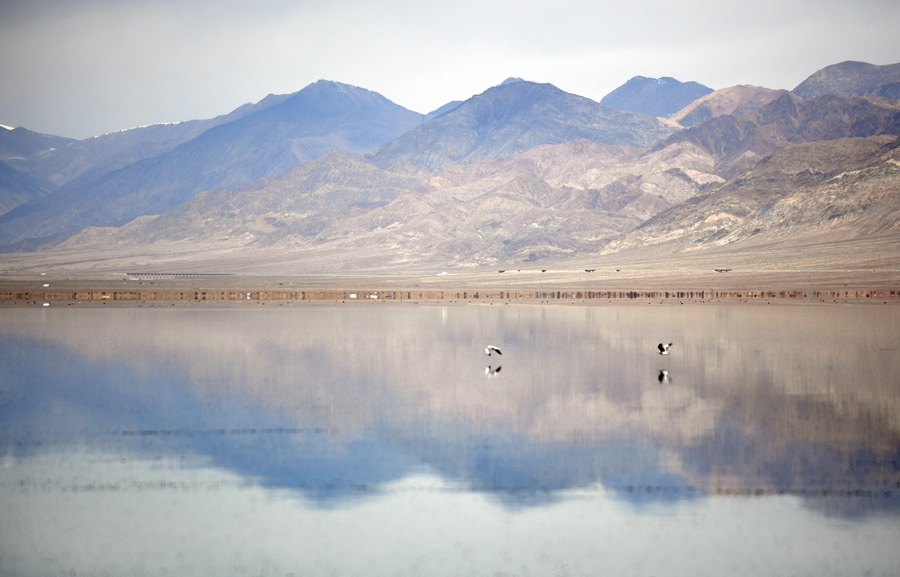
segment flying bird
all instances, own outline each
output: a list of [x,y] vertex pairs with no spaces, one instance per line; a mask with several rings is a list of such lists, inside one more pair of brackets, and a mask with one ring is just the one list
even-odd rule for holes
[[501,370],[503,366],[496,366],[498,367],[494,368],[491,366],[487,366],[485,369],[485,375],[489,377],[493,377],[497,375]]
[[667,370],[663,369],[664,370],[660,370],[658,375],[658,379],[660,383],[666,383],[670,382],[669,372]]
[[664,355],[668,355],[669,353],[668,349],[674,344],[672,343],[665,344],[663,343],[659,343],[658,347],[660,354]]
[[502,355],[502,354],[499,348],[495,346],[490,345],[485,347],[485,353],[490,357],[492,352],[496,352],[498,355]]

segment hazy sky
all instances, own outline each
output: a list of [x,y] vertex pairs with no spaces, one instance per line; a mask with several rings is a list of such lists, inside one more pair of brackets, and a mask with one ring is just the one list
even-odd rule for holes
[[323,77],[373,90],[410,109],[426,113],[450,101],[465,99],[512,76],[553,84],[566,91],[598,100],[635,75],[693,80],[716,89],[743,83],[790,90],[821,67],[851,59],[882,65],[900,62],[900,0],[660,0],[448,1],[252,0],[0,0],[0,124],[79,138],[147,124],[213,117],[268,95],[294,92]]

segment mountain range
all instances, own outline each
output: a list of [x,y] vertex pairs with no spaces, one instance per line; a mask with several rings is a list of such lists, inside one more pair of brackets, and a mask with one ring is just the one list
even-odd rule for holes
[[422,121],[422,115],[407,110],[370,91],[333,82],[320,81],[286,98],[270,100],[228,122],[217,123],[190,140],[170,142],[173,146],[160,154],[140,159],[121,168],[87,171],[64,185],[49,198],[35,200],[0,217],[0,243],[31,237],[48,236],[93,225],[125,222],[141,215],[158,213],[189,199],[196,193],[213,188],[241,186],[261,177],[276,175],[296,164],[311,160],[336,147],[355,152],[365,151],[399,136]]
[[519,263],[585,262],[609,253],[654,250],[678,256],[706,249],[749,250],[762,246],[855,241],[900,236],[900,103],[893,91],[900,81],[900,65],[877,66],[849,61],[817,71],[792,91],[749,86],[713,90],[694,82],[636,77],[597,103],[546,84],[510,79],[462,102],[452,102],[429,114],[411,112],[366,89],[321,80],[292,95],[274,95],[214,119],[147,127],[78,142],[17,129],[0,132],[0,243],[6,252],[92,253],[97,260],[127,254],[187,265],[207,254],[247,256],[249,250],[275,256],[269,266],[316,272],[393,267],[512,267]]
[[508,80],[471,98],[450,111],[419,126],[384,146],[372,156],[373,162],[386,169],[428,172],[442,172],[479,160],[501,158],[544,144],[557,144],[583,138],[598,142],[635,146],[647,146],[672,133],[673,129],[658,119],[647,115],[608,108],[586,98],[567,93],[550,84]]

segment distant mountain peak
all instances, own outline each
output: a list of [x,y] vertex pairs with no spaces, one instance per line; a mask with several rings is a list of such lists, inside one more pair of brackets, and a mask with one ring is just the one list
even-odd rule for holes
[[0,131],[0,160],[21,157],[27,157],[43,151],[48,151],[58,147],[62,147],[76,141],[69,138],[35,132],[22,127],[12,128],[4,125],[5,130]]
[[634,84],[642,83],[662,85],[678,85],[683,84],[675,78],[666,76],[667,77],[653,78],[639,75],[631,78],[626,84],[631,83],[636,83]]
[[338,88],[348,88],[362,90],[368,90],[362,88],[345,83],[340,82],[328,79],[320,79],[310,85],[311,86],[328,86]]
[[506,79],[499,85],[504,85],[519,82],[525,82],[525,80],[519,77],[510,77]]
[[683,83],[672,77],[650,78],[642,76],[635,76],[603,98],[600,103],[605,106],[616,109],[647,114],[658,117],[665,117],[680,110],[692,102],[714,91],[696,82],[687,82]]
[[668,117],[686,127],[695,126],[709,119],[725,115],[741,116],[758,109],[786,94],[786,90],[779,90],[747,85],[738,85],[714,91],[697,99]]
[[900,63],[887,65],[876,65],[855,61],[847,61],[828,66],[816,72],[791,91],[803,98],[808,99],[830,94],[849,98],[872,95],[892,99],[900,99]]
[[310,91],[330,90],[339,93],[369,93],[369,90],[348,84],[326,79],[321,79],[304,88],[299,92]]

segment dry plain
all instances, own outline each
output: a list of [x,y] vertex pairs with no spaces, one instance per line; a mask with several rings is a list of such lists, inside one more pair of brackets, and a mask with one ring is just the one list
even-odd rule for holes
[[59,251],[4,255],[0,262],[0,304],[21,304],[111,302],[193,302],[380,301],[539,302],[548,300],[578,302],[657,302],[661,300],[759,302],[859,302],[900,303],[900,263],[894,238],[793,246],[770,245],[744,246],[739,250],[688,251],[675,254],[648,250],[609,254],[569,262],[512,264],[505,268],[492,266],[456,266],[446,263],[424,263],[406,267],[380,266],[372,258],[342,259],[340,269],[328,270],[327,254],[318,260],[302,254],[268,251],[139,254]]

